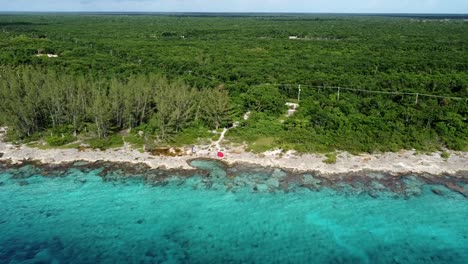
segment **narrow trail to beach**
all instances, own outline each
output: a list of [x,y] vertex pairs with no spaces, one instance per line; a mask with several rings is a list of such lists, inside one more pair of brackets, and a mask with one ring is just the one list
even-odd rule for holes
[[219,139],[215,142],[214,142],[213,146],[214,145],[216,150],[219,151],[221,150],[221,145],[220,145],[221,143],[224,139],[225,135],[229,130],[231,128],[224,128],[220,135]]
[[[234,122],[231,127],[225,127],[221,133],[219,138],[215,143],[214,141],[214,145],[217,151],[221,150],[221,144],[225,137],[225,134],[230,130],[235,128],[239,126],[239,122]],[[251,112],[249,111],[244,114],[243,118],[245,121],[249,119],[250,117]]]

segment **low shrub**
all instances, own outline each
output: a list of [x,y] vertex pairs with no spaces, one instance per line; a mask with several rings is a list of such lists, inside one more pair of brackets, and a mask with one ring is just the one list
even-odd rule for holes
[[446,160],[448,160],[450,156],[450,155],[451,154],[446,151],[445,151],[441,153],[441,157]]
[[133,147],[138,148],[142,148],[145,144],[145,138],[144,136],[134,135],[128,135],[130,136],[125,136],[124,141],[132,145]]
[[337,160],[337,156],[336,153],[327,153],[326,155],[325,153],[326,159],[322,162],[329,164],[335,164]]
[[70,143],[74,141],[76,139],[71,135],[60,135],[62,136],[56,135],[51,135],[53,136],[48,136],[44,139],[48,145],[56,147],[58,146],[62,146]]
[[96,138],[88,140],[86,143],[88,143],[91,148],[96,149],[105,150],[110,148],[114,148],[123,146],[123,140],[121,136],[119,135],[113,135],[102,139]]
[[172,138],[171,143],[175,144],[177,146],[189,145],[197,143],[200,139],[209,138],[213,136],[213,134],[206,128],[202,126],[198,126],[200,127],[189,128],[185,129],[181,132],[176,135]]

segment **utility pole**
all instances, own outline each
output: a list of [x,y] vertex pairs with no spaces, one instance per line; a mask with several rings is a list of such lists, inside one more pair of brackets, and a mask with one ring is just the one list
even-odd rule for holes
[[298,103],[300,101],[301,87],[301,86],[299,83],[298,90]]

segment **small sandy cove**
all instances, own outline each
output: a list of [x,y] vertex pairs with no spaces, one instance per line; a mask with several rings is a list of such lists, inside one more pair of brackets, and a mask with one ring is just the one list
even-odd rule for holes
[[[323,174],[332,174],[354,172],[365,170],[381,171],[393,174],[410,173],[427,173],[437,175],[446,173],[451,174],[466,172],[468,178],[468,152],[447,151],[451,155],[447,160],[441,157],[441,153],[437,152],[429,154],[417,154],[413,151],[404,150],[397,153],[389,153],[352,155],[346,152],[338,152],[336,164],[325,164],[325,155],[317,154],[309,154],[299,155],[292,151],[284,152],[280,150],[270,151],[260,154],[246,152],[243,147],[236,147],[222,146],[221,148],[225,156],[222,160],[228,164],[241,163],[256,164],[267,167],[276,167],[300,171],[317,171]],[[43,163],[51,163],[55,164],[80,160],[92,162],[100,161],[144,163],[153,168],[178,169],[188,169],[192,168],[186,161],[196,158],[208,158],[217,159],[217,148],[212,146],[196,146],[197,151],[193,153],[191,148],[187,148],[180,156],[155,156],[147,152],[143,153],[129,147],[126,143],[124,147],[103,151],[88,149],[80,151],[76,149],[51,149],[45,150],[28,147],[24,145],[18,146],[3,142],[0,134],[0,160],[15,163],[20,163],[25,160],[34,160]]]

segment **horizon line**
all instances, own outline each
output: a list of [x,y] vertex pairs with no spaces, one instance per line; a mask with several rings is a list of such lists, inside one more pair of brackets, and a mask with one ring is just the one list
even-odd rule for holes
[[406,15],[468,15],[468,13],[452,13],[454,12],[446,13],[443,12],[439,13],[417,12],[280,12],[258,11],[193,11],[22,11],[18,10],[6,11],[0,11],[0,15],[2,13],[115,13],[124,14],[128,13],[151,14],[341,14],[370,15],[383,15],[388,14],[393,15],[397,14]]

